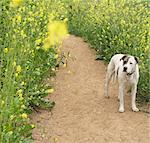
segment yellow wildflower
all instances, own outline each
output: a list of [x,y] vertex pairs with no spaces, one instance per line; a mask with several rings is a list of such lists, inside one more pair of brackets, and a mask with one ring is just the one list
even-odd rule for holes
[[16,66],[16,62],[14,60],[13,65],[14,68]]
[[56,60],[58,58],[58,54],[57,53],[54,57]]
[[66,18],[62,21],[67,22],[68,20],[68,18]]
[[15,77],[18,77],[18,73],[15,73]]
[[36,50],[39,50],[40,48],[40,46],[38,46],[37,45]]
[[18,90],[16,94],[19,96],[19,100],[23,100],[24,99],[23,96],[23,90],[21,89],[19,90]]
[[24,99],[22,96],[18,99],[21,101]]
[[63,67],[67,67],[67,64],[64,64]]
[[9,131],[8,134],[11,135],[13,134],[13,131]]
[[22,18],[21,19],[21,15],[17,15],[16,17],[16,21],[19,23],[20,23]]
[[44,49],[46,50],[52,46],[53,46],[60,43],[64,37],[66,37],[68,32],[67,29],[66,23],[58,21],[52,21],[54,22],[49,22],[48,27],[48,37],[45,39],[44,44]]
[[49,94],[54,92],[54,89],[52,88],[50,89],[48,89],[44,92],[47,93]]
[[24,80],[23,82],[22,80],[21,85],[24,86],[25,84]]
[[35,42],[36,45],[38,45],[43,41],[41,39],[37,39]]
[[22,95],[23,91],[22,89],[19,89],[16,94],[18,95]]
[[26,69],[29,70],[29,66],[27,66]]
[[1,102],[1,105],[4,105],[5,103],[3,99]]
[[29,118],[27,117],[29,116],[25,113],[21,114],[21,117],[25,119]]
[[52,71],[55,71],[55,68],[52,68]]
[[23,94],[21,92],[19,95],[20,100],[21,99],[23,98]]
[[21,108],[24,109],[25,109],[25,105],[21,105]]
[[30,126],[33,128],[35,128],[35,125],[33,124]]
[[25,34],[23,30],[21,30],[21,33],[20,33],[23,38],[27,37],[27,35]]
[[14,8],[19,6],[22,2],[22,0],[12,0],[10,4],[11,7],[15,7]]
[[51,46],[49,37],[47,37],[44,41],[44,50],[46,50],[47,51],[50,47]]
[[4,51],[4,53],[8,53],[8,48],[5,48]]
[[10,118],[10,120],[13,120],[14,119],[14,115],[11,115]]
[[20,73],[22,69],[20,65],[18,65],[16,70],[18,74],[19,73]]

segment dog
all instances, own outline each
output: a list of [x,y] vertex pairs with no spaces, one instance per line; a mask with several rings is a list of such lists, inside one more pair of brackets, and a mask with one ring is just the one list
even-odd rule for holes
[[131,89],[132,111],[137,112],[140,110],[136,107],[136,98],[137,86],[139,78],[139,72],[138,61],[137,57],[135,57],[130,55],[118,54],[117,54],[113,56],[110,61],[107,68],[106,80],[105,87],[105,95],[108,99],[109,98],[108,91],[109,84],[113,76],[115,81],[116,80],[117,80],[119,85],[119,90],[118,99],[120,103],[119,108],[119,112],[123,112],[125,111],[124,106],[124,94],[126,85],[130,86]]

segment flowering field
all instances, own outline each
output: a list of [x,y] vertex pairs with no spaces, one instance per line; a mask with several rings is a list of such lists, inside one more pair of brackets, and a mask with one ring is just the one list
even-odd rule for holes
[[150,59],[149,57],[150,53],[150,49],[148,45],[148,23],[149,19],[148,14],[149,5],[150,3],[145,1],[140,0],[122,1],[124,0],[118,1],[110,0],[94,1],[90,1],[86,2],[81,0],[78,0],[78,2],[73,2],[70,5],[70,10],[68,15],[69,23],[69,29],[71,33],[81,36],[87,41],[97,50],[97,59],[102,59],[108,62],[112,56],[117,53],[121,53],[130,54],[138,57],[139,61],[140,71],[140,80],[138,90],[138,97],[143,100],[149,101],[150,97],[149,80],[150,75],[149,68]]
[[61,53],[60,46],[63,38],[67,36],[68,33],[67,28],[67,23],[69,28],[70,33],[84,37],[97,51],[97,58],[108,61],[114,53],[126,53],[134,55],[138,57],[140,62],[140,79],[138,95],[148,101],[150,92],[149,87],[149,64],[150,60],[149,58],[148,35],[148,9],[147,11],[148,3],[146,2],[132,2],[126,3],[122,1],[104,0],[100,2],[95,0],[91,1],[77,0],[27,0],[0,0],[0,18],[1,22],[0,27],[0,105],[0,142],[5,143],[21,143],[32,142],[31,133],[32,129],[36,126],[30,123],[29,116],[32,110],[38,107],[46,109],[51,109],[55,103],[44,98],[46,96],[54,91],[54,88],[50,85],[45,85],[43,80],[50,76],[54,76],[56,67],[58,66],[61,61]]
[[55,103],[43,98],[54,91],[53,87],[50,85],[46,85],[42,82],[46,79],[47,76],[53,76],[55,73],[55,69],[58,65],[60,61],[60,50],[59,46],[62,40],[67,34],[67,30],[66,19],[62,18],[62,14],[66,12],[63,9],[62,3],[43,0],[2,0],[0,3],[1,12],[0,13],[1,24],[0,27],[1,31],[0,44],[0,107],[0,124],[1,128],[0,133],[0,143],[16,143],[31,142],[31,130],[35,126],[31,124],[28,116],[31,111],[37,107],[49,109],[53,107]]

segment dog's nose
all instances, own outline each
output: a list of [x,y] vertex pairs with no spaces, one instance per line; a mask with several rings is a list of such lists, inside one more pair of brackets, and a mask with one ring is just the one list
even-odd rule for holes
[[125,73],[127,71],[127,67],[124,67],[123,70]]

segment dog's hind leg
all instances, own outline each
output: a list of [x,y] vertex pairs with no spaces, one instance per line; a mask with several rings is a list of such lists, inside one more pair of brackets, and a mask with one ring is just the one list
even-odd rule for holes
[[104,93],[105,97],[109,98],[108,92],[109,88],[109,84],[113,74],[114,74],[114,71],[109,72],[111,71],[107,71],[105,85],[105,89]]

